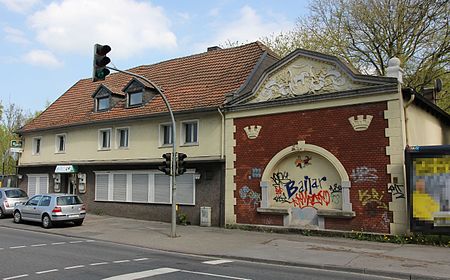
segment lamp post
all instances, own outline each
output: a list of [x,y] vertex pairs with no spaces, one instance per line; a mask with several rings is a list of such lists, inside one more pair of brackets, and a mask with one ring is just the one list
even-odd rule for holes
[[175,239],[176,235],[176,203],[175,199],[176,195],[176,125],[174,116],[170,104],[168,100],[160,88],[148,79],[140,75],[131,72],[118,69],[110,66],[106,66],[106,68],[138,78],[143,80],[156,89],[159,94],[162,98],[169,112],[171,118],[172,126],[173,146],[172,144],[171,179],[172,177],[171,184],[172,193],[171,197],[172,199],[171,212],[171,232],[170,236]]

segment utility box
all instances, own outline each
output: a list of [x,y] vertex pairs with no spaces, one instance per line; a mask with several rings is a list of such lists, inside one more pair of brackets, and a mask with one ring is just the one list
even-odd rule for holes
[[211,225],[211,207],[200,207],[200,226],[210,227]]

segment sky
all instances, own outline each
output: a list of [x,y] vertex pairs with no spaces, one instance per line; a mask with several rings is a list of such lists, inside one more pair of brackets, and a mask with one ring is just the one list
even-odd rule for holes
[[255,41],[262,37],[287,31],[293,28],[298,17],[308,13],[308,0],[256,0],[252,1],[226,0],[207,1],[199,0],[62,0],[55,1],[37,0],[0,0],[0,91],[1,103],[5,106],[13,102],[29,113],[43,110],[46,105],[53,102],[79,80],[92,77],[93,47],[95,43],[111,45],[112,50],[108,55],[118,69],[127,69],[141,65],[146,65],[203,52],[210,46],[225,45],[226,41],[245,43]]

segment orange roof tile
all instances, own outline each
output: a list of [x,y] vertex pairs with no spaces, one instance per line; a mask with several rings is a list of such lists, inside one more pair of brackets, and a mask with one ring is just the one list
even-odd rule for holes
[[[162,88],[172,107],[173,111],[182,111],[218,107],[224,102],[226,94],[237,90],[244,83],[264,51],[271,53],[269,49],[258,41],[250,44],[232,48],[217,50],[170,60],[151,65],[144,65],[127,70],[144,76]],[[117,119],[145,116],[166,111],[162,98],[157,97],[142,107],[126,108],[124,102],[118,102],[111,110],[104,112],[94,112],[94,100],[92,96],[101,83],[114,92],[120,94],[125,85],[133,78],[122,73],[114,73],[106,77],[105,81],[92,82],[91,79],[81,79],[53,103],[40,115],[21,129],[21,133],[47,129]]]

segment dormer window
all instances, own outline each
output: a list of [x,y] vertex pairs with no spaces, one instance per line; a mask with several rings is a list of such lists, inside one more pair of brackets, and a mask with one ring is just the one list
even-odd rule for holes
[[109,97],[104,97],[100,98],[97,98],[97,111],[101,111],[109,109]]
[[94,98],[95,102],[95,106],[94,111],[99,112],[106,111],[110,109],[115,106],[115,104],[125,97],[123,93],[115,93],[113,92],[104,85],[100,85],[97,89],[92,96]]
[[143,103],[143,92],[141,91],[139,92],[135,92],[129,93],[128,104],[128,106],[135,106],[139,105]]
[[130,80],[130,81],[123,89],[122,91],[126,94],[127,98],[127,107],[134,107],[141,106],[145,104],[151,100],[156,94],[155,90],[152,88],[146,86],[139,80],[135,78],[134,78]]

